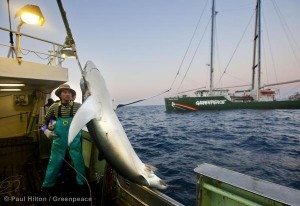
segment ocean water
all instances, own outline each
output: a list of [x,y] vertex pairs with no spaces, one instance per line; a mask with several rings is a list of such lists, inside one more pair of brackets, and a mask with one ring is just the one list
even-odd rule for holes
[[167,182],[170,188],[163,192],[184,205],[196,205],[196,175],[193,170],[200,164],[209,163],[265,180],[300,190],[300,110],[240,110],[218,111],[206,111],[182,113],[166,113],[164,106],[136,106],[121,108],[116,112],[135,151],[143,162],[154,166],[160,169],[155,173]]

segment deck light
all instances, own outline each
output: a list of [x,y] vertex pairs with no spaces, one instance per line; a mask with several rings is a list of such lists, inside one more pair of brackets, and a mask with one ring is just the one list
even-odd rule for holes
[[45,20],[41,11],[39,7],[35,5],[32,5],[28,4],[17,11],[15,18],[20,17],[20,22],[17,28],[17,35],[16,33],[17,41],[16,39],[17,45],[17,59],[19,64],[20,64],[22,60],[22,56],[20,38],[20,31],[21,27],[24,23],[29,24],[40,24],[41,26],[44,24]]
[[61,57],[66,58],[72,58],[73,57],[74,58],[75,57],[74,50],[73,52],[72,48],[65,48],[60,51]]
[[74,45],[74,40],[70,39],[72,38],[68,36],[66,36],[64,44],[64,47],[60,50],[60,54],[62,58],[71,58],[73,57],[74,59],[75,55],[75,52],[72,47],[74,47],[71,45]]
[[16,17],[20,17],[20,18],[23,23],[32,24],[40,24],[41,26],[44,24],[45,20],[41,11],[39,7],[35,5],[31,5],[29,4],[25,6],[18,10],[15,16],[16,19]]

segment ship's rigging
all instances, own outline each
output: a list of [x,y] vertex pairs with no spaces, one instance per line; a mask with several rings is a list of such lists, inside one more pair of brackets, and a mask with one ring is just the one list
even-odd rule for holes
[[[212,32],[211,30],[211,59],[209,64],[207,64],[210,68],[210,82],[209,86],[204,86],[212,93],[212,89],[222,89],[229,88],[250,86],[252,90],[257,89],[257,95],[256,99],[259,99],[259,90],[265,87],[276,86],[280,85],[300,82],[300,79],[296,79],[288,81],[279,81],[276,72],[275,63],[273,55],[271,49],[272,62],[274,70],[275,76],[275,83],[270,83],[264,80],[268,84],[262,84],[262,79],[261,75],[262,71],[261,66],[261,59],[262,53],[260,48],[262,47],[261,38],[262,40],[261,33],[262,33],[261,29],[262,25],[261,22],[261,18],[264,17],[265,24],[264,24],[266,28],[264,34],[268,34],[267,35],[268,42],[271,46],[270,41],[269,32],[265,18],[262,12],[261,1],[259,0],[257,3],[255,12],[252,15],[247,25],[244,30],[242,35],[235,48],[225,68],[221,74],[215,85],[214,82],[214,52],[214,22],[214,18],[218,11],[212,11],[211,19],[210,19]],[[255,35],[253,42],[254,46],[253,53],[252,79],[251,83],[247,81],[240,85],[236,85],[220,86],[222,82],[223,77],[225,76],[233,78],[238,79],[238,77],[236,77],[229,72],[231,68],[231,64],[234,57],[238,50],[243,39],[251,24],[254,14],[256,14],[255,23]],[[287,37],[290,48],[297,63],[299,68],[300,68],[299,64],[300,62],[299,58],[297,58],[297,54],[300,50],[292,33],[282,13],[277,5],[276,1],[272,1],[273,6],[278,16],[284,31]],[[197,29],[199,29],[199,22],[203,15],[203,10],[201,16],[197,24],[183,57],[178,70],[171,84],[170,89],[174,91],[175,84],[178,79],[183,68],[184,61],[186,61],[188,52],[190,52],[192,42],[195,38],[195,34]],[[199,46],[204,34],[203,34],[199,43],[195,51],[186,71],[183,76],[175,93],[176,96],[185,92],[181,90],[183,83],[187,81],[188,74],[197,52]],[[185,88],[185,91],[194,91],[204,87],[202,82],[202,84],[198,85],[196,89],[192,89],[189,87]],[[215,1],[212,1],[212,9],[215,7],[214,4]],[[203,9],[207,9],[207,1]],[[205,33],[207,28],[205,28],[203,33]],[[269,79],[267,75],[266,78]],[[268,74],[266,71],[265,74]]]

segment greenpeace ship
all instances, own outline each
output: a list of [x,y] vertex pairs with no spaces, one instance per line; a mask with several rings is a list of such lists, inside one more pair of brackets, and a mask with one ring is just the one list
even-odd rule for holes
[[300,82],[300,79],[291,81],[282,82],[274,84],[262,85],[261,82],[261,1],[258,0],[256,6],[256,14],[254,40],[254,50],[252,72],[252,81],[251,88],[246,90],[237,91],[233,94],[229,94],[229,89],[214,89],[214,39],[215,17],[217,13],[215,10],[215,5],[214,0],[212,5],[211,42],[210,69],[210,85],[208,90],[199,90],[195,91],[194,96],[187,96],[187,95],[165,98],[165,106],[167,111],[186,111],[209,110],[241,109],[300,109],[300,98],[290,98],[284,101],[275,99],[277,91],[267,88],[273,86]]

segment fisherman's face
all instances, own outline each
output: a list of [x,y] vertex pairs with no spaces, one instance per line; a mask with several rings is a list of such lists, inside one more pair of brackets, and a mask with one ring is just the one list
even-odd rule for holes
[[70,90],[63,90],[60,95],[60,96],[62,103],[67,103],[71,101],[72,99],[72,92],[71,94]]

